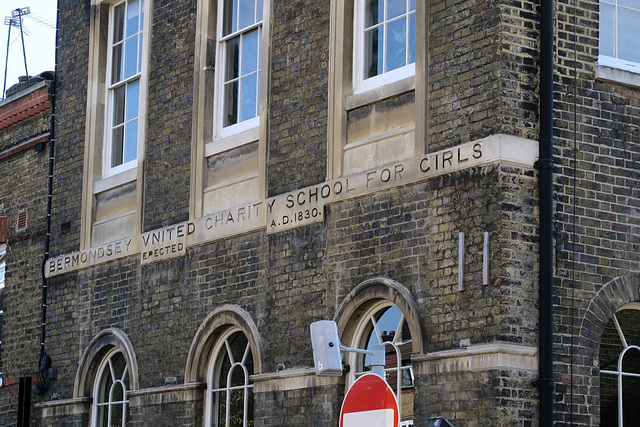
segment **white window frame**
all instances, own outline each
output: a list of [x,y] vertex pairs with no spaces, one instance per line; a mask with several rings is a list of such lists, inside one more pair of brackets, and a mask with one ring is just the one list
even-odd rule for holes
[[[621,9],[625,9],[634,11],[640,14],[640,9],[636,9],[618,4],[618,0],[599,0],[600,7],[604,4],[612,6],[614,10],[614,27],[613,32],[614,56],[608,56],[600,53],[598,59],[598,64],[633,72],[640,73],[640,63],[618,57],[618,53],[619,45],[618,40],[619,36],[618,21],[618,11]],[[640,37],[639,35],[637,48],[640,49]],[[600,31],[599,42],[602,41],[602,31]],[[602,50],[599,44],[599,50]]]
[[[113,73],[113,46],[115,7],[125,3],[125,11],[130,0],[122,0],[109,5],[107,52],[106,82],[104,134],[104,139],[102,177],[105,178],[136,168],[143,151],[144,143],[144,135],[143,116],[146,105],[146,82],[145,78],[147,65],[146,56],[149,34],[146,21],[149,0],[140,0],[139,30],[136,34],[142,38],[142,45],[138,53],[137,73],[115,83],[111,81]],[[120,87],[125,87],[137,80],[139,85],[137,127],[136,157],[128,162],[112,167],[113,132],[114,98],[115,90]],[[125,61],[124,49],[120,61]],[[127,105],[125,93],[125,109]]]
[[[353,65],[353,90],[355,94],[369,91],[415,75],[415,61],[399,68],[379,74],[376,76],[368,78],[364,78],[365,70],[365,41],[364,32],[365,28],[366,4],[367,0],[355,0],[354,13],[354,26]],[[411,14],[415,15],[417,20],[416,9],[411,12],[408,12],[402,16]],[[408,5],[410,0],[406,0]],[[385,24],[387,20],[383,18]],[[414,50],[416,45],[414,41]],[[380,0],[385,2],[388,0]]]
[[[629,345],[623,332],[615,313],[612,318],[622,345],[623,349],[618,357],[617,366],[617,370],[600,370],[600,374],[610,374],[616,376],[617,380],[618,398],[618,427],[624,427],[623,414],[623,383],[624,377],[633,377],[640,378],[640,374],[636,373],[625,372],[623,369],[623,362],[625,354],[630,350],[640,351],[640,347],[636,345]],[[636,303],[622,307],[621,311],[629,309],[636,310],[640,310],[640,304]]]
[[[243,405],[244,403],[243,416],[243,427],[247,426],[249,420],[247,416],[248,412],[249,393],[253,393],[253,385],[250,381],[248,371],[245,365],[249,356],[253,357],[254,353],[249,340],[245,333],[240,328],[234,327],[224,333],[218,341],[210,357],[207,373],[207,392],[206,396],[205,427],[222,427],[226,426],[230,415],[230,391],[235,390],[243,390],[244,394]],[[219,370],[218,361],[223,351],[226,352],[229,358],[231,365],[228,375],[230,377],[234,369],[242,369],[244,376],[244,385],[232,387],[229,384],[230,378],[224,379],[219,378]],[[228,341],[230,337],[238,332],[244,335],[247,340],[247,344],[241,361],[234,361]],[[219,392],[225,392],[226,396],[226,419],[223,425],[216,419],[218,415],[218,404],[214,395]],[[221,384],[222,387],[214,387],[214,384]],[[223,382],[226,386],[222,386]]]
[[[126,362],[126,357],[119,348],[112,348],[105,356],[100,364],[98,369],[93,391],[92,416],[91,427],[101,427],[99,418],[98,417],[99,407],[105,407],[108,412],[108,426],[112,426],[111,419],[111,407],[114,405],[122,405],[122,427],[128,426],[128,406],[129,402],[127,394],[128,390],[124,382],[125,378],[129,377],[129,381],[131,381],[130,377],[129,366]],[[105,375],[110,374],[113,380],[112,389],[115,384],[119,383],[123,390],[123,401],[111,401],[111,395],[106,398],[104,402],[99,402],[99,398],[103,390],[102,389],[106,380]],[[125,361],[125,369],[121,378],[115,380],[112,363],[112,358],[119,353],[121,354]],[[105,369],[109,367],[108,371]]]
[[[262,68],[262,57],[265,53],[264,48],[264,18],[267,1],[263,1],[262,8],[262,16],[251,25],[243,28],[226,36],[223,35],[224,27],[225,0],[218,0],[217,17],[216,53],[214,115],[213,121],[214,125],[214,140],[221,140],[228,139],[228,141],[216,141],[216,145],[222,144],[222,148],[216,152],[224,151],[257,140],[260,121],[261,88],[264,70]],[[226,42],[231,39],[245,34],[256,29],[259,28],[260,38],[257,45],[260,52],[258,60],[257,96],[257,115],[253,118],[238,122],[229,126],[224,126],[225,114],[224,77],[226,69]],[[238,134],[241,138],[232,138]],[[259,0],[255,0],[256,8]]]
[[[383,300],[370,307],[362,317],[354,332],[351,347],[366,349],[366,338],[364,334],[372,324],[380,341],[381,334],[374,316],[382,310],[394,307],[399,309],[402,312],[398,306],[389,301]],[[396,353],[396,366],[384,368],[385,379],[388,379],[391,372],[397,372],[396,379],[396,387],[397,393],[396,398],[399,410],[399,420],[402,420],[402,372],[408,369],[413,383],[415,378],[412,365],[402,366],[402,357],[399,345],[410,341],[399,343],[395,340],[401,334],[396,334],[392,341],[379,342],[386,347],[389,346],[393,348]],[[346,353],[349,360],[349,365],[353,367],[350,371],[348,381],[349,387],[353,384],[358,377],[372,371],[360,371],[360,365],[365,360],[365,356],[361,354],[351,353]],[[398,325],[400,328],[406,319],[403,312]],[[404,425],[413,425],[413,420],[407,420],[400,422]]]

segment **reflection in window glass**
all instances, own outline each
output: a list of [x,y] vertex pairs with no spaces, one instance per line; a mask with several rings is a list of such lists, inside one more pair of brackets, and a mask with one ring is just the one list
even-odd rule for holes
[[622,426],[640,426],[640,310],[634,309],[625,309],[616,313],[606,326],[602,336],[599,355],[600,359],[600,374],[601,425]]
[[[414,385],[414,377],[411,362],[412,339],[408,324],[401,310],[396,305],[383,304],[376,307],[367,314],[359,330],[359,335],[357,339],[358,347],[370,350],[373,345],[384,345],[386,350],[385,357],[385,378],[398,398],[400,413],[400,420],[403,425],[412,425],[413,419]],[[358,355],[355,376],[371,371],[371,355]]]
[[111,144],[109,168],[114,168],[133,161],[137,159],[140,85],[141,60],[142,56],[143,22],[142,24],[144,0],[127,0],[113,7],[111,17],[111,25],[112,31],[110,53],[111,79],[109,83],[109,90],[111,125]]
[[222,31],[220,42],[224,60],[222,85],[224,95],[222,101],[222,127],[228,127],[257,117],[259,113],[259,83],[261,68],[262,14],[263,4],[262,0],[223,0],[222,5]]
[[640,51],[636,29],[640,24],[640,0],[600,0],[600,6],[599,29],[599,43],[600,55],[619,59],[636,63],[640,63]]
[[253,358],[250,345],[246,337],[242,332],[236,330],[227,333],[218,345],[210,364],[208,377],[207,412],[207,426],[214,427],[250,427],[254,425],[253,416],[253,386],[248,379],[253,373]]
[[364,80],[402,67],[415,62],[415,0],[366,0],[364,32]]

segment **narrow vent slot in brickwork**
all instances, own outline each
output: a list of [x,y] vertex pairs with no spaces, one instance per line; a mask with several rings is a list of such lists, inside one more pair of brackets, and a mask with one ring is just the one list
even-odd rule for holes
[[27,227],[27,210],[23,210],[18,212],[17,227],[17,231],[21,231],[26,229]]

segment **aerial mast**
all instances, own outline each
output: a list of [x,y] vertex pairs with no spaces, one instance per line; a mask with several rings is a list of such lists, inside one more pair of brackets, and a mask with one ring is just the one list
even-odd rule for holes
[[5,17],[5,25],[9,26],[7,42],[7,48],[5,64],[5,68],[3,90],[2,94],[3,99],[6,91],[6,82],[8,61],[9,55],[10,37],[11,27],[14,26],[20,28],[21,39],[25,70],[25,75],[29,78],[27,66],[26,52],[24,40],[24,33],[22,23],[22,16],[30,14],[30,7],[25,7],[23,8],[18,8],[12,11],[12,17]]

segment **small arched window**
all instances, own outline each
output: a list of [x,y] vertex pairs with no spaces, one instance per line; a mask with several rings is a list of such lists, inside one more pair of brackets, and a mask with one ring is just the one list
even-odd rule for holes
[[[365,312],[356,328],[352,345],[355,347],[370,350],[373,345],[385,345],[385,378],[396,395],[400,412],[400,426],[413,426],[414,378],[411,361],[412,339],[408,323],[400,308],[388,301],[380,301],[372,306]],[[353,353],[348,355],[350,359],[349,363],[352,367],[350,374],[350,385],[358,377],[367,372],[371,372],[371,356]]]
[[601,384],[600,390],[601,402],[601,425],[614,426],[640,426],[640,304],[634,303],[616,312],[604,330],[600,348],[600,362]]
[[232,328],[221,336],[216,345],[209,363],[207,378],[207,417],[206,426],[211,427],[223,427],[234,426],[249,427],[254,425],[253,416],[253,386],[249,378],[254,372],[253,353],[249,342],[245,334],[239,328]]
[[130,388],[130,374],[126,360],[122,352],[119,349],[115,348],[107,353],[99,368],[98,373],[97,380],[94,387],[93,400],[93,426],[123,426],[127,426],[128,400],[127,393]]

